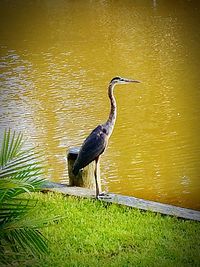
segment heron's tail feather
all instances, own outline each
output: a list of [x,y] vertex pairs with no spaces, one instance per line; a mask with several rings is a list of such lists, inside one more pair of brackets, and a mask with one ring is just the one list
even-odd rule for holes
[[79,168],[75,167],[77,166],[75,164],[73,167],[72,173],[76,176],[79,172]]

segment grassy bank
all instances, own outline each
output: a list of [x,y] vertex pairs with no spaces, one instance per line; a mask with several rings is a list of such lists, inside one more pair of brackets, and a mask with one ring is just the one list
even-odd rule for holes
[[42,217],[50,217],[60,215],[65,217],[58,222],[51,224],[47,227],[42,229],[43,234],[48,238],[50,250],[49,254],[43,256],[39,259],[31,259],[28,255],[23,259],[26,263],[20,264],[20,266],[77,266],[180,266],[200,266],[200,223],[192,221],[186,221],[167,216],[163,216],[149,212],[142,212],[138,210],[111,204],[106,204],[99,201],[84,199],[79,199],[72,197],[64,197],[59,194],[46,194],[38,193],[33,196],[39,200],[38,206],[33,216]]

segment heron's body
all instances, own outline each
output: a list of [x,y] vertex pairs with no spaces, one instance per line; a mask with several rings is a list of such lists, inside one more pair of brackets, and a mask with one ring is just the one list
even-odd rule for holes
[[97,159],[104,151],[108,142],[108,136],[105,129],[101,124],[94,129],[86,139],[83,144],[80,150],[76,161],[75,162],[73,170],[73,172],[76,176],[77,175],[80,169],[84,168],[86,166],[91,162]]
[[[114,87],[117,83],[140,82],[135,80],[130,80],[118,77],[112,79],[109,85],[108,90],[108,95],[110,99],[111,107],[111,108],[108,120],[103,124],[97,126],[90,134],[86,139],[82,145],[77,158],[74,164],[73,171],[74,175],[77,175],[80,169],[84,168],[86,166],[90,163],[95,160],[97,165],[100,156],[105,150],[108,143],[109,138],[112,133],[115,124],[117,112],[116,101],[114,97],[113,92]],[[95,169],[96,192],[96,194],[97,198],[99,194],[99,190],[97,181],[97,177],[96,168]]]

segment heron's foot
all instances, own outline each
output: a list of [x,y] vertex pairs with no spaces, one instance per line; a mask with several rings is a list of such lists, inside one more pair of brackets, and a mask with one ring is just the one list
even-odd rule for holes
[[97,195],[97,199],[101,200],[102,199],[111,199],[111,196],[108,194],[110,193],[102,192]]

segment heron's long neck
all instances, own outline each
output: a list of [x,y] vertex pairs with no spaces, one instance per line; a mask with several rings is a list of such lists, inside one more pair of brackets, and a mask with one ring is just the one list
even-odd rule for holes
[[108,133],[110,136],[113,130],[116,119],[117,111],[116,102],[113,92],[114,86],[115,84],[110,83],[109,87],[108,88],[108,95],[110,99],[111,107],[111,108],[108,120],[107,119],[106,125],[107,125],[109,129],[109,133]]

